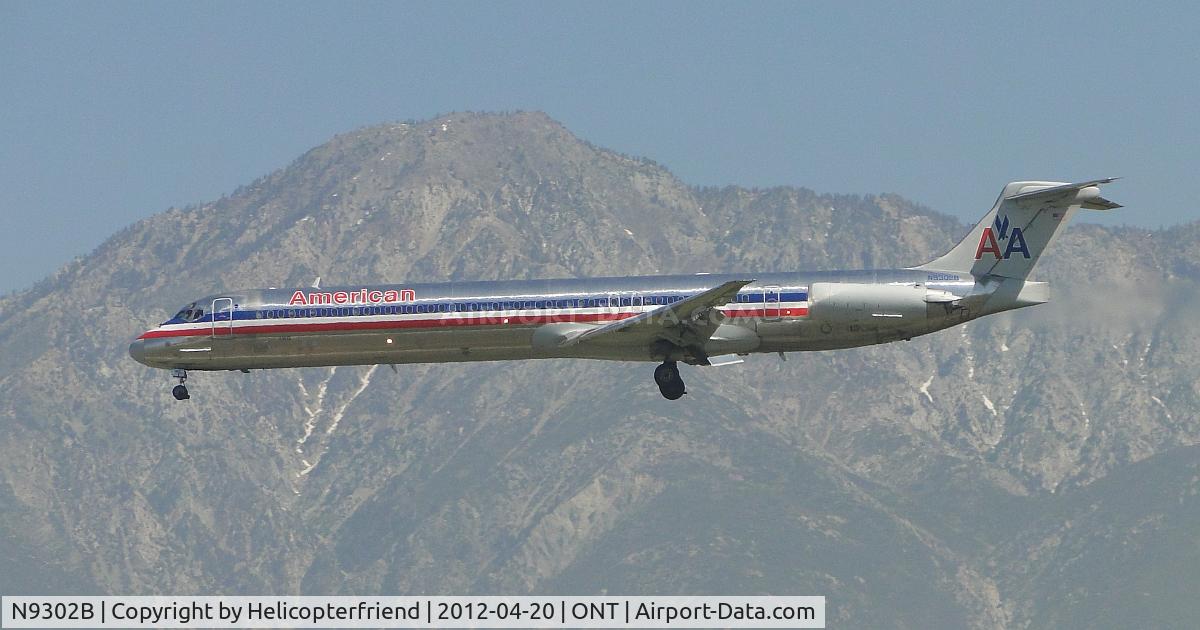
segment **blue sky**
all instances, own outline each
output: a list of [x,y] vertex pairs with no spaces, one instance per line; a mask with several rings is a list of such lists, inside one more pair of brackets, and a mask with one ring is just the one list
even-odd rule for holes
[[1195,33],[1200,7],[1187,3],[959,3],[911,5],[904,3],[435,3],[3,3],[0,10],[0,293],[28,286],[124,226],[172,206],[211,200],[284,165],[333,135],[356,127],[459,110],[543,110],[594,144],[655,159],[691,184],[800,185],[824,192],[867,193],[894,192],[970,222],[982,214],[1006,181],[1025,178],[1074,180],[1117,175],[1127,177],[1107,193],[1129,207],[1097,222],[1159,227],[1200,218],[1187,189],[1200,165],[1200,50]]

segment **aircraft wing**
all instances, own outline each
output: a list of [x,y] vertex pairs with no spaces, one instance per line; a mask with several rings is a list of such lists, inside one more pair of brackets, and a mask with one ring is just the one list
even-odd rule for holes
[[559,343],[559,347],[567,347],[616,333],[637,330],[649,332],[667,332],[671,329],[681,326],[685,326],[709,309],[729,303],[740,289],[755,281],[751,279],[730,281],[677,302],[627,318],[611,322],[602,326],[567,336]]

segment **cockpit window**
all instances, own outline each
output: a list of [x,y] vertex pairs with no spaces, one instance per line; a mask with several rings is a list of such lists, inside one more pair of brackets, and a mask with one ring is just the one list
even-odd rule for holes
[[200,320],[205,315],[203,308],[198,306],[195,302],[185,307],[174,316],[173,319],[185,322],[194,322]]

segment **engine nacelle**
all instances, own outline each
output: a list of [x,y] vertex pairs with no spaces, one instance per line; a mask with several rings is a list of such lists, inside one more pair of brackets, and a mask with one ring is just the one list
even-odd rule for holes
[[810,307],[810,317],[814,320],[835,325],[842,324],[861,324],[882,327],[896,327],[925,326],[928,308],[926,287],[913,284],[898,285],[843,283],[815,283],[811,286]]

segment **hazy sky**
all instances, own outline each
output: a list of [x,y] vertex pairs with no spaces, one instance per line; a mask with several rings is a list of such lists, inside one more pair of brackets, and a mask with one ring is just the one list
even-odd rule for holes
[[333,3],[4,3],[0,11],[0,292],[26,287],[78,254],[85,254],[123,226],[172,206],[207,201],[280,167],[339,132],[391,120],[420,119],[455,110],[543,110],[592,143],[652,158],[691,184],[800,185],[824,192],[894,192],[972,222],[985,211],[1005,181],[1016,179],[1081,179],[1121,175],[1107,195],[1129,207],[1101,221],[1156,227],[1200,218],[1190,185],[1200,166],[1200,9],[1193,3],[952,3],[944,6],[858,3],[715,4],[613,3]]

